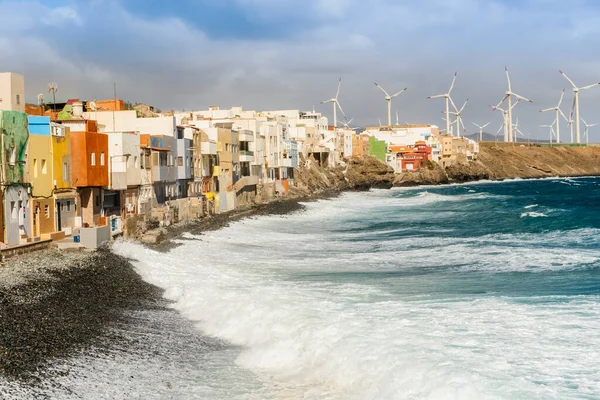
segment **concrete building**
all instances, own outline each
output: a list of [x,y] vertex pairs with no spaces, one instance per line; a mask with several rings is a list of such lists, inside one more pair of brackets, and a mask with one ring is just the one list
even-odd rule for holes
[[139,203],[139,192],[142,181],[142,175],[140,141],[140,136],[139,132],[111,132],[107,133],[108,139],[108,157],[109,181],[107,189],[104,192],[104,200],[103,207],[105,216],[118,216],[124,219],[138,213]]
[[219,165],[218,172],[218,200],[215,205],[220,212],[230,211],[236,208],[236,193],[234,185],[239,179],[239,145],[238,132],[230,130],[232,124],[217,124],[218,133],[217,152]]
[[24,113],[25,111],[25,91],[24,76],[22,75],[10,72],[0,72],[0,110],[9,111],[16,111]]
[[176,156],[177,184],[177,198],[187,198],[190,194],[190,188],[193,178],[193,169],[192,160],[193,156],[192,152],[193,148],[193,129],[180,126],[177,127],[176,145],[175,147],[176,151],[175,158]]
[[2,189],[1,198],[4,217],[3,224],[2,239],[7,246],[17,245],[33,238],[31,215],[30,186],[28,182],[27,159],[27,150],[29,136],[27,114],[17,111],[6,111],[0,110],[0,137],[2,150],[0,163],[2,168],[1,179]]
[[109,183],[108,135],[98,132],[97,121],[80,119],[61,122],[70,128],[71,136],[72,162],[72,184],[79,194],[80,203],[77,213],[82,227],[92,227],[106,225],[103,213],[104,189]]

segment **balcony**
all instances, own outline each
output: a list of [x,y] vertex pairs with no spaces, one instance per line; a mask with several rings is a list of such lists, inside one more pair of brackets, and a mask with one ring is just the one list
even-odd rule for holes
[[254,151],[240,150],[239,155],[239,161],[242,162],[254,162]]

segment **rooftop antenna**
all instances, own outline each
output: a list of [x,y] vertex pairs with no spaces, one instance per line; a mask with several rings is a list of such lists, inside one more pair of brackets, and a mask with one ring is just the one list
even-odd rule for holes
[[379,88],[385,95],[385,99],[387,103],[387,111],[388,111],[387,115],[388,119],[387,118],[388,126],[391,126],[391,103],[392,99],[398,96],[402,93],[408,89],[406,88],[390,96],[377,82],[374,82],[375,86]]
[[573,87],[574,97],[573,108],[575,112],[576,136],[576,143],[580,143],[580,124],[579,101],[579,92],[585,90],[592,88],[596,86],[600,85],[600,83],[595,83],[587,86],[581,87],[577,87],[573,81],[563,72],[559,71],[569,82]]
[[447,93],[438,95],[430,96],[426,97],[429,99],[439,98],[443,98],[445,99],[445,103],[446,125],[446,132],[450,133],[451,136],[452,134],[450,127],[450,111],[449,107],[450,103],[450,95],[454,86],[457,75],[456,71],[449,90]]
[[113,132],[116,132],[115,119],[115,111],[117,104],[117,94],[116,83],[114,82],[113,81],[114,98],[114,102],[112,115],[113,119]]
[[532,103],[532,101],[512,91],[511,83],[509,74],[507,66],[505,70],[508,85],[508,89],[505,93],[505,95],[495,108],[497,108],[505,101],[507,101],[507,114],[508,122],[507,120],[508,132],[508,142],[514,142],[515,137],[513,135],[512,112],[512,104],[513,98],[520,99]]
[[56,93],[58,90],[58,86],[55,82],[51,82],[48,86],[49,88],[49,92],[52,93],[53,97],[53,112],[56,113]]
[[560,143],[560,116],[562,115],[563,118],[568,122],[569,120],[565,115],[560,108],[561,105],[564,97],[565,91],[565,89],[563,89],[558,105],[555,107],[540,110],[540,112],[555,111],[556,115],[555,117],[557,122],[556,127],[556,143]]

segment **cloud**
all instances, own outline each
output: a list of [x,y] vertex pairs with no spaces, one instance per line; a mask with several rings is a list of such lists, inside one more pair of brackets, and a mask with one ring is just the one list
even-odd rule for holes
[[[314,105],[327,116],[331,109],[318,103],[334,94],[339,76],[343,77],[340,101],[347,115],[360,125],[373,124],[387,115],[385,101],[372,82],[376,80],[392,92],[408,86],[408,91],[393,101],[393,114],[398,109],[401,121],[443,124],[440,112],[443,104],[425,97],[447,90],[454,72],[459,71],[454,97],[456,104],[471,99],[464,112],[465,121],[494,122],[494,132],[501,123],[501,115],[490,111],[489,105],[498,103],[506,89],[504,65],[509,65],[515,91],[533,99],[536,105],[520,105],[515,110],[522,131],[531,135],[548,133],[537,126],[551,121],[536,110],[553,106],[567,83],[557,72],[564,68],[576,82],[592,82],[600,79],[600,58],[592,50],[599,40],[592,27],[600,6],[584,0],[575,0],[567,8],[560,0],[431,0],[409,1],[387,0],[261,0],[181,1],[176,4],[155,0],[95,0],[91,2],[65,1],[44,1],[0,2],[0,47],[5,68],[26,74],[27,96],[33,101],[37,93],[47,91],[47,82],[57,80],[63,97],[111,98],[113,81],[117,83],[119,96],[128,100],[149,102],[163,109],[196,109],[214,105],[264,109],[298,108],[309,109]],[[582,95],[582,114],[591,115],[600,100],[600,90],[591,90]],[[572,100],[565,96],[565,114]]]

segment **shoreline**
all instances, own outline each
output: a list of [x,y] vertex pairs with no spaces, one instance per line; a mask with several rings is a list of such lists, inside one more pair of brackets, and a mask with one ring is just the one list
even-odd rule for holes
[[[111,336],[110,328],[118,324],[128,324],[127,311],[162,308],[169,309],[161,289],[142,280],[129,260],[115,254],[109,248],[90,252],[65,252],[57,250],[45,250],[12,258],[8,266],[0,266],[0,375],[7,379],[34,385],[52,377],[46,370],[54,360],[66,359],[96,345],[109,347],[128,344],[122,338]],[[186,221],[164,228],[165,239],[157,245],[144,244],[155,251],[166,252],[180,245],[172,241],[187,232],[195,234],[221,229],[236,221],[263,215],[285,215],[304,210],[302,203],[334,198],[351,189],[334,187],[311,194],[278,198],[272,201],[197,220]],[[494,179],[479,179],[449,182],[447,185],[524,180],[584,178],[594,178],[598,174],[589,175]],[[438,186],[446,185],[442,183],[411,185],[395,185],[396,188]]]

